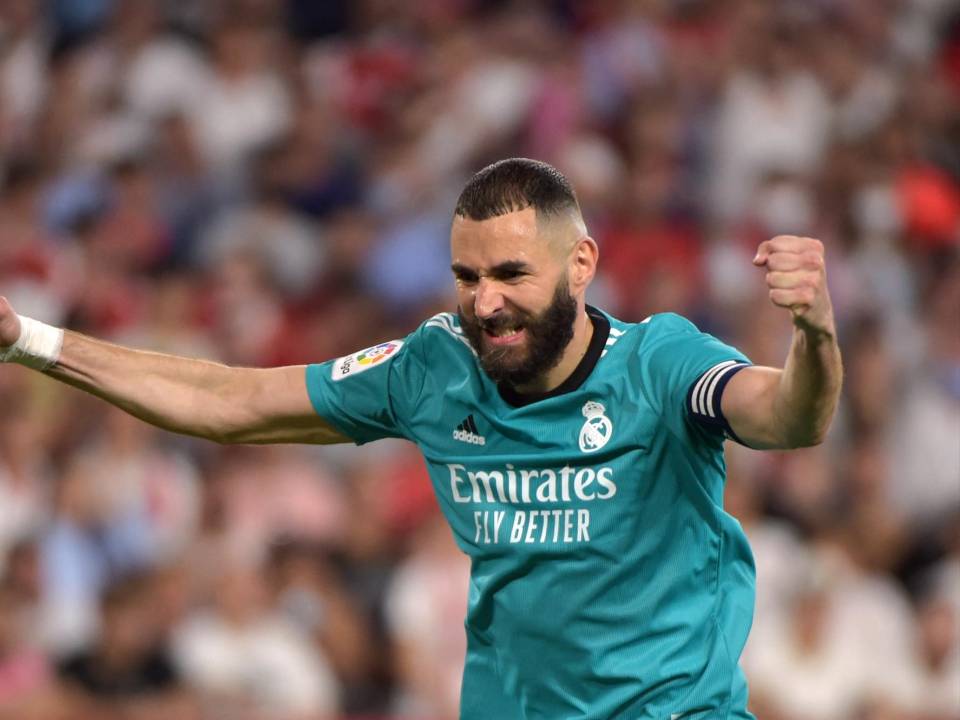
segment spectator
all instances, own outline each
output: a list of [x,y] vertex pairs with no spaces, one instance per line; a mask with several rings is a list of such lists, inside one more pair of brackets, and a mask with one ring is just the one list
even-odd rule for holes
[[[411,3],[105,0],[0,1],[0,292],[29,316],[147,348],[248,365],[313,363],[407,334],[424,315],[453,309],[447,251],[453,188],[490,159],[526,155],[551,161],[572,178],[603,257],[591,300],[634,322],[659,309],[680,310],[763,365],[780,362],[787,341],[748,262],[756,241],[779,231],[823,237],[847,370],[842,409],[826,445],[785,458],[731,446],[726,504],[752,539],[758,576],[755,628],[745,654],[759,720],[941,720],[959,717],[955,624],[960,614],[960,400],[958,393],[960,225],[960,11],[948,0],[874,3],[731,0],[489,3],[469,0]],[[80,653],[95,667],[103,621],[132,658],[143,650],[121,631],[134,609],[101,616],[103,598],[148,571],[150,588],[130,593],[128,604],[149,607],[161,638],[176,630],[178,663],[200,698],[201,720],[325,712],[381,717],[403,710],[445,715],[455,694],[462,629],[462,560],[433,516],[432,488],[402,442],[370,448],[224,448],[158,435],[75,396],[51,393],[46,380],[3,366],[0,380],[0,718],[44,720],[69,713],[50,668]],[[134,710],[130,702],[84,693],[100,718]]]
[[917,628],[913,649],[915,662],[907,664],[904,675],[905,692],[909,698],[909,709],[919,717],[931,720],[945,720],[953,716],[960,705],[960,624],[956,607],[943,596],[932,594],[923,599],[917,608]]
[[65,703],[54,681],[54,671],[49,658],[41,648],[33,646],[25,635],[26,624],[22,623],[24,610],[23,599],[10,586],[0,586],[0,717],[15,717],[31,720],[57,716],[64,708]]
[[311,637],[329,659],[343,689],[343,710],[348,713],[368,711],[366,696],[371,692],[368,679],[371,669],[373,644],[360,609],[355,606],[341,575],[322,546],[300,542],[279,541],[274,547],[271,558],[272,578],[277,596],[277,605],[282,614],[297,627],[305,637]]
[[11,392],[12,397],[4,404],[7,411],[0,416],[0,507],[4,508],[0,521],[0,569],[10,548],[20,541],[41,529],[49,512],[52,483],[52,468],[43,456],[44,441],[42,424],[36,412],[30,413],[25,397]]
[[466,644],[463,634],[452,635],[446,630],[465,615],[469,564],[463,554],[459,552],[441,515],[434,515],[417,533],[412,554],[398,569],[386,599],[388,619],[400,683],[396,700],[396,711],[402,716],[422,716],[450,720],[458,716],[461,677]]
[[281,616],[269,601],[263,578],[255,566],[237,564],[222,569],[217,579],[213,606],[209,610],[195,612],[177,629],[174,650],[176,662],[188,684],[199,693],[204,702],[217,702],[222,709],[229,708],[232,717],[245,718],[261,713],[277,720],[305,720],[331,714],[339,707],[339,687],[325,657],[297,631],[297,627]]
[[90,648],[65,658],[60,664],[58,672],[68,691],[75,695],[73,702],[85,713],[105,717],[113,715],[148,720],[175,716],[187,720],[197,717],[197,706],[187,694],[169,655],[152,611],[153,607],[146,591],[150,584],[139,578],[130,578],[111,585],[102,595],[99,638]]

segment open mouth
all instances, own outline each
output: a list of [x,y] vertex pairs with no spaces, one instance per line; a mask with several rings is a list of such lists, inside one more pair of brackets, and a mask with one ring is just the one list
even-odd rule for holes
[[508,326],[492,328],[484,328],[484,335],[491,344],[500,346],[513,344],[519,342],[525,336],[525,331],[522,325]]

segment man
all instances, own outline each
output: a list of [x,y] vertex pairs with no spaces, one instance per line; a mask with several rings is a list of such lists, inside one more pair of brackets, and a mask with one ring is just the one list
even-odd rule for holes
[[20,318],[0,300],[0,346],[11,346],[5,356],[93,393],[160,427],[224,442],[365,442],[384,437],[408,437],[423,451],[440,505],[460,547],[473,558],[461,716],[467,719],[745,718],[746,684],[737,664],[752,618],[754,573],[748,544],[737,522],[722,511],[724,436],[758,448],[791,448],[819,443],[828,429],[839,393],[842,374],[820,242],[785,235],[762,243],[753,262],[766,268],[771,301],[793,313],[794,337],[784,369],[752,367],[743,355],[670,313],[627,324],[585,304],[585,292],[596,271],[599,250],[585,228],[574,192],[564,177],[549,165],[521,158],[494,163],[470,179],[458,202],[450,234],[459,313],[434,315],[409,336],[319,365],[250,370],[126,349]]

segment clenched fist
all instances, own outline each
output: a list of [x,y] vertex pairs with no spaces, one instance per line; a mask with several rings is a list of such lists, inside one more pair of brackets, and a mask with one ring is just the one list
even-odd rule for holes
[[0,295],[0,348],[11,346],[19,339],[21,331],[21,323],[19,318],[6,298]]
[[766,268],[766,280],[771,300],[775,305],[790,309],[795,325],[800,329],[817,331],[833,335],[835,331],[832,307],[827,287],[823,244],[818,239],[785,235],[781,235],[760,243],[753,264]]

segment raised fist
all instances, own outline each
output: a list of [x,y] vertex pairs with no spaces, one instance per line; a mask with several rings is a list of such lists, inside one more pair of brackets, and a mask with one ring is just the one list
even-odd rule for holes
[[766,280],[771,301],[776,305],[791,310],[795,326],[834,334],[835,330],[831,303],[827,287],[823,244],[818,239],[797,236],[781,235],[761,243],[753,260],[754,265],[766,267]]

